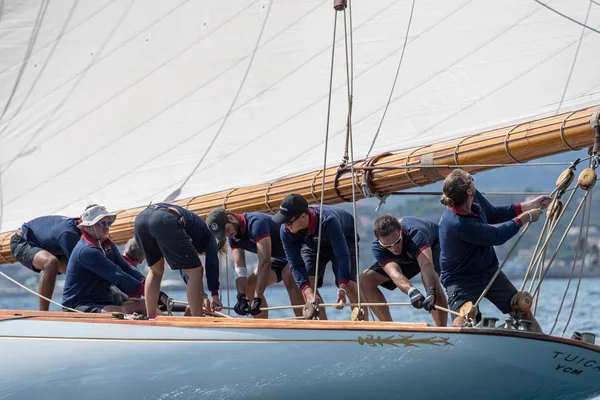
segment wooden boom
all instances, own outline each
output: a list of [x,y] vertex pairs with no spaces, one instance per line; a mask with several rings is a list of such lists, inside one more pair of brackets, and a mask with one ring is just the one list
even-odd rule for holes
[[[591,117],[599,106],[580,110],[477,134],[438,144],[426,146],[395,154],[388,153],[355,162],[355,191],[357,200],[365,197],[362,188],[363,181],[372,193],[383,194],[430,184],[442,180],[455,166],[482,164],[489,165],[463,168],[471,173],[495,168],[488,164],[505,164],[516,163],[591,146],[594,142],[595,133],[590,124]],[[190,210],[203,217],[213,208],[222,207],[235,212],[249,212],[253,211],[274,213],[285,196],[291,193],[301,194],[311,203],[318,203],[320,199],[321,179],[322,170],[265,184],[231,189],[172,202]],[[324,195],[325,203],[333,204],[352,200],[352,181],[349,169],[340,170],[337,166],[326,169]],[[136,216],[145,206],[122,211],[111,228],[111,237],[118,244],[122,244],[133,236],[133,224]],[[9,250],[9,241],[14,231],[0,233],[0,265],[15,262]]]

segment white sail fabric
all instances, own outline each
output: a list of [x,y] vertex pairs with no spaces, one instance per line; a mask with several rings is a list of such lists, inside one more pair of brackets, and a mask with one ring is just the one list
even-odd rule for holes
[[[182,198],[271,180],[322,167],[326,124],[334,14],[331,0],[91,1],[6,0],[0,3],[0,231],[8,230],[33,217],[50,214],[78,215],[89,202],[100,203],[114,211],[172,197]],[[364,157],[369,150],[387,102],[406,39],[405,52],[390,106],[371,154],[434,143],[480,130],[600,103],[600,2],[584,0],[503,0],[422,0],[415,2],[410,29],[406,37],[413,2],[409,0],[356,0],[352,1],[354,94],[353,125],[355,158]],[[343,152],[347,111],[347,97],[343,13],[338,13],[328,165],[340,163]]]

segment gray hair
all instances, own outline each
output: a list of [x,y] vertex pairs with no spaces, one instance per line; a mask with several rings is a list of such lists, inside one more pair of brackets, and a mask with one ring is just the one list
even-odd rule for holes
[[130,238],[124,247],[124,254],[133,261],[140,262],[140,263],[144,260],[145,256],[142,249],[138,244],[134,237]]

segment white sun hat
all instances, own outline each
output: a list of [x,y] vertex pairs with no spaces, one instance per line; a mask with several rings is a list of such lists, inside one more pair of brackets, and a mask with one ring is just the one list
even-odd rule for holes
[[81,216],[81,223],[77,225],[77,227],[92,226],[101,220],[106,217],[110,217],[112,222],[114,222],[116,218],[116,214],[108,212],[105,207],[99,205],[95,205],[85,210]]

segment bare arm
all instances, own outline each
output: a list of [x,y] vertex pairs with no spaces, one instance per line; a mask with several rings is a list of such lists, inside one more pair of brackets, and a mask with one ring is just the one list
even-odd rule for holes
[[400,266],[394,262],[388,262],[383,268],[390,277],[396,286],[404,293],[408,295],[409,291],[413,286],[409,280],[402,274]]
[[433,255],[430,247],[421,252],[417,258],[418,263],[421,271],[421,277],[425,290],[436,288],[439,277],[435,270],[433,262]]
[[271,266],[271,237],[265,237],[258,242],[257,243],[257,253],[259,262],[257,268],[257,279],[255,292],[254,297],[262,297],[266,288],[268,283]]
[[242,268],[247,271],[245,255],[245,250],[240,248],[233,248],[232,251],[233,258],[237,276],[236,281],[236,288],[238,293],[245,293],[247,285],[247,272],[246,276],[240,277],[237,273],[237,268]]

